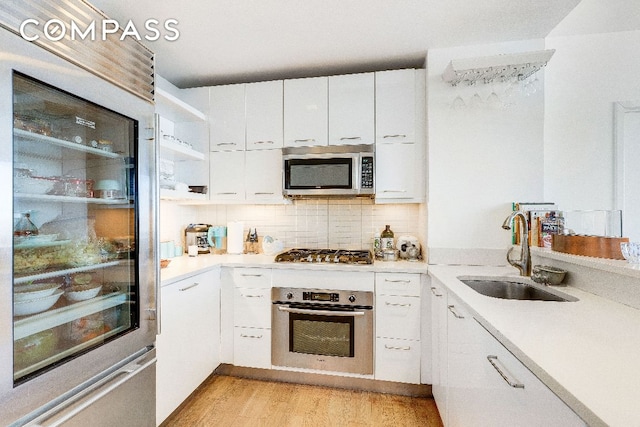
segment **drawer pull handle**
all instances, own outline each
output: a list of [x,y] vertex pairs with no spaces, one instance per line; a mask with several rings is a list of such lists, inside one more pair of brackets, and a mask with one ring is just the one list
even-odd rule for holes
[[341,137],[340,140],[361,140],[362,138],[358,136],[354,136],[356,137]]
[[254,195],[273,195],[276,193],[272,192],[255,192]]
[[390,138],[405,138],[408,136],[405,134],[395,134],[391,135],[385,135],[384,134],[383,139]]
[[237,145],[236,143],[232,142],[223,142],[215,144],[218,146],[227,146],[232,145],[230,146]]
[[385,345],[385,349],[391,350],[410,351],[412,347],[408,346],[390,346],[386,344]]
[[257,295],[245,294],[241,294],[242,297],[247,298],[262,298],[265,296],[261,295]]
[[411,283],[411,281],[409,280],[403,279],[399,279],[395,280],[385,279],[385,282],[394,283]]
[[253,274],[245,273],[241,273],[241,276],[244,277],[262,277],[262,274]]
[[454,305],[449,305],[448,308],[451,313],[458,319],[464,319],[464,316],[461,315],[455,311],[455,309]]
[[179,288],[179,291],[185,291],[193,288],[200,285],[198,284],[200,283],[196,282],[192,284],[183,288]]
[[296,139],[293,141],[297,143],[300,142],[315,142],[315,138],[309,138],[307,139]]
[[383,190],[384,193],[405,193],[408,191],[406,190]]
[[219,195],[235,195],[238,193],[236,192],[220,192],[215,194]]
[[258,339],[262,339],[263,335],[250,335],[240,334],[240,337],[243,338]]
[[409,303],[404,304],[400,303],[391,303],[387,301],[384,303],[388,306],[401,307],[409,307],[412,305]]
[[526,387],[521,383],[516,380],[509,379],[508,372],[503,366],[502,370],[498,365],[499,361],[497,356],[493,355],[488,355],[487,359],[491,364],[494,368],[509,385],[514,388],[520,388],[524,389]]
[[438,297],[442,297],[444,295],[441,293],[437,292],[437,288],[435,287],[431,287],[431,291],[434,296]]
[[268,140],[264,141],[255,141],[254,144],[274,144],[274,141]]

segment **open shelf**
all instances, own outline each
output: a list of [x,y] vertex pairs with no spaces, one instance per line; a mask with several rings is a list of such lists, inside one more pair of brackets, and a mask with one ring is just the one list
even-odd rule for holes
[[206,121],[206,116],[205,114],[162,89],[156,87],[155,93],[157,105],[160,109],[165,109],[168,111],[161,115],[166,115],[172,117],[174,121],[178,122],[182,121],[186,122],[197,121]]

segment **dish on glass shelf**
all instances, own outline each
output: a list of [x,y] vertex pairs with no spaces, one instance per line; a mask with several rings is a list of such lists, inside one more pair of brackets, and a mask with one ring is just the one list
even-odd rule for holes
[[44,297],[19,301],[14,301],[14,316],[24,316],[43,312],[51,308],[65,291],[58,289],[52,294]]
[[31,300],[40,298],[52,295],[61,285],[60,283],[28,283],[30,284],[18,285],[14,285],[14,301],[20,301]]
[[74,285],[68,288],[65,292],[65,298],[71,302],[75,302],[87,300],[96,297],[102,288],[102,284],[96,283],[89,283],[91,284]]

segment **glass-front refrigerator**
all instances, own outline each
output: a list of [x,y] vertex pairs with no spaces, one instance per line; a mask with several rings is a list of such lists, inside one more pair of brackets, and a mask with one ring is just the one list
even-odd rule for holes
[[134,162],[138,128],[136,121],[19,73],[13,73],[13,147],[14,169],[13,202],[14,219],[13,248],[14,382],[19,383],[134,329],[139,325],[138,311],[131,309],[138,305],[138,280],[136,276],[136,219]]
[[11,53],[0,60],[0,180],[3,184],[0,200],[0,425],[20,426],[29,425],[155,426],[155,348],[157,296],[156,224],[155,145],[153,138],[153,105],[88,72],[0,29],[0,44]]

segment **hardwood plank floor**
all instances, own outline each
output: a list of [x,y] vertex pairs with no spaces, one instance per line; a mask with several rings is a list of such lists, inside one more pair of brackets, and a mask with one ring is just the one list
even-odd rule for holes
[[186,402],[163,423],[161,427],[192,427],[217,426],[244,427],[248,426],[281,427],[286,426],[319,427],[408,426],[441,427],[442,423],[434,399],[330,388],[319,386],[274,382],[219,375],[211,375],[194,393]]

